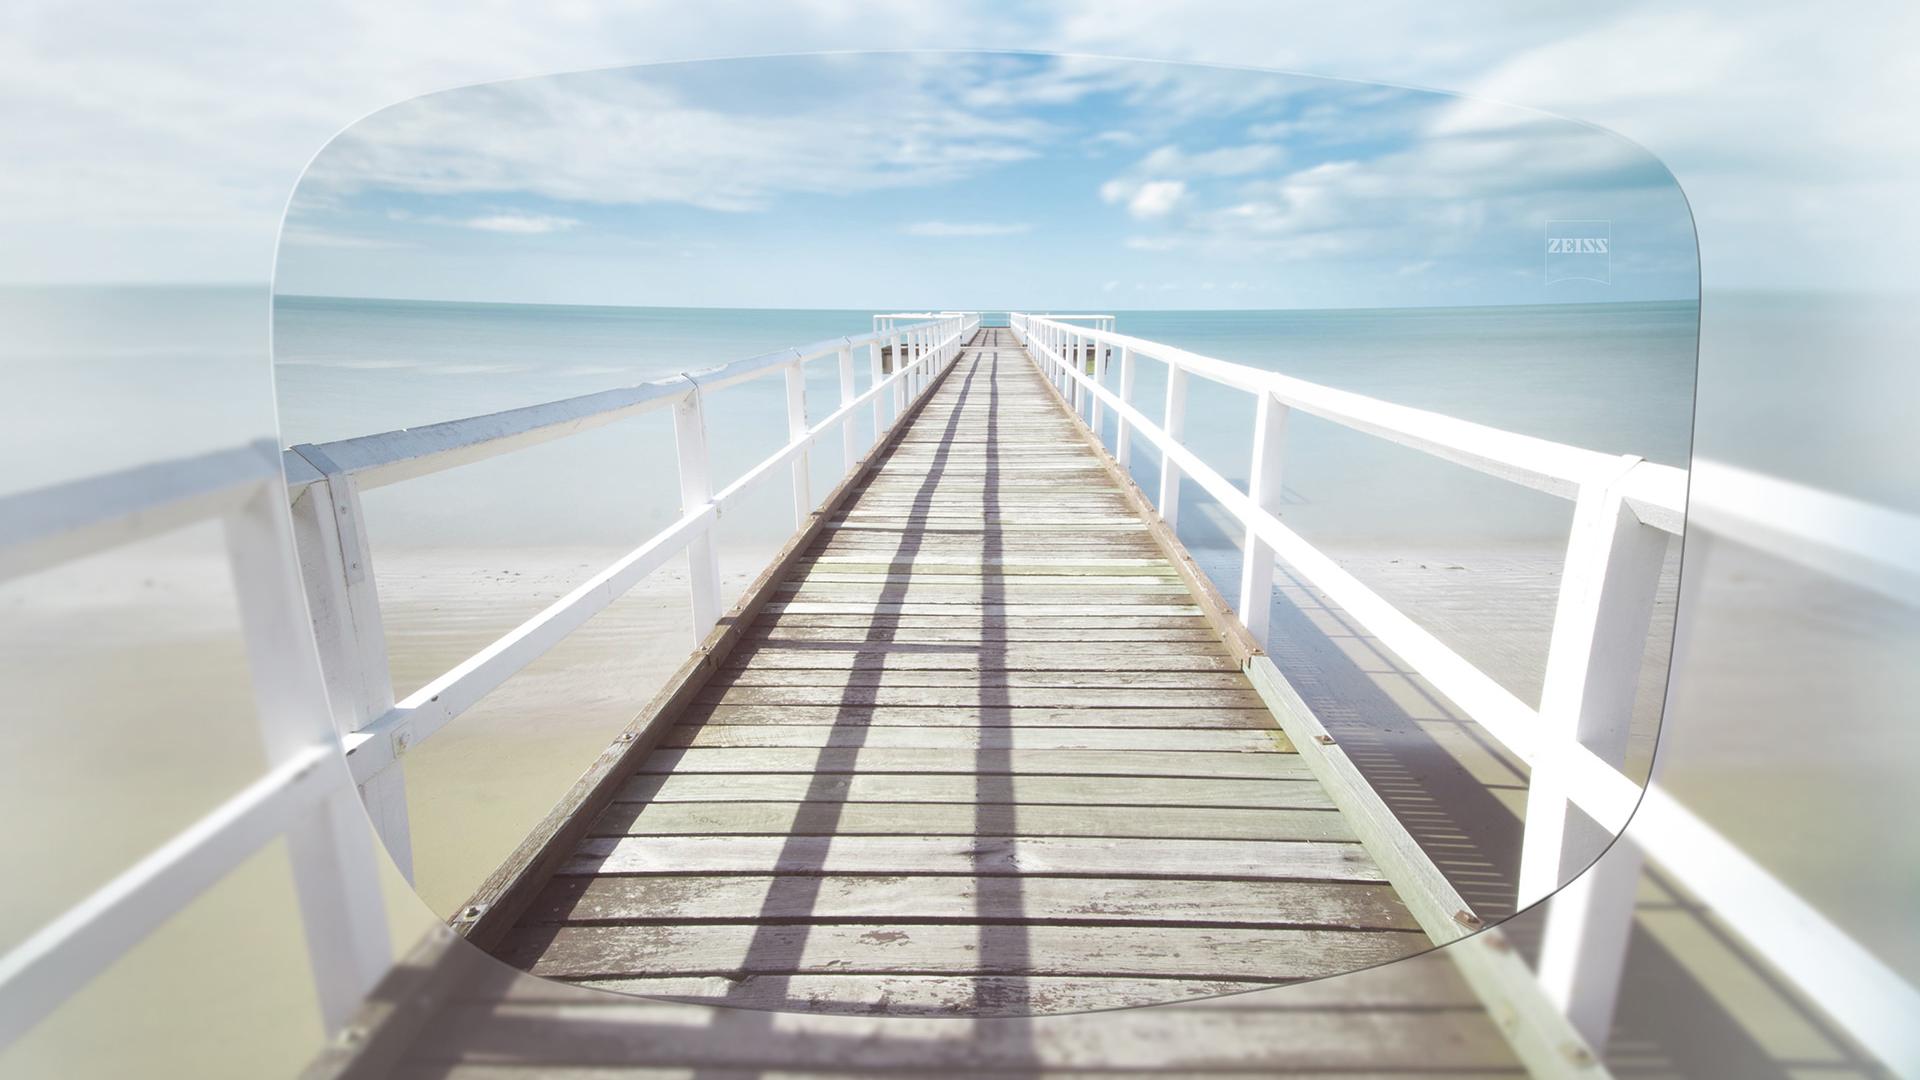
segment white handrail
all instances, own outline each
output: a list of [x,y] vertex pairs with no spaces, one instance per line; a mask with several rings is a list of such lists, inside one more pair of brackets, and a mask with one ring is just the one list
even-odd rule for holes
[[17,577],[200,522],[222,521],[246,642],[258,721],[269,766],[257,779],[0,956],[0,1046],[15,1040],[268,842],[286,839],[323,1022],[330,1032],[342,1027],[393,960],[375,852],[332,724],[292,557],[293,546],[276,447],[264,441],[182,460],[158,463],[0,498],[0,580]]
[[[879,419],[889,402],[895,422],[952,359],[979,323],[977,312],[949,312],[918,322],[781,350],[657,382],[423,427],[293,448],[285,453],[304,572],[329,689],[352,775],[396,863],[410,875],[410,839],[399,762],[409,748],[436,732],[680,552],[688,552],[695,643],[703,639],[719,617],[720,581],[712,527],[749,490],[785,467],[790,470],[800,525],[816,504],[808,487],[807,452],[837,428],[844,447],[855,448],[853,418],[870,407],[876,416],[875,442],[887,433]],[[448,469],[667,407],[674,411],[683,513],[675,521],[552,604],[403,699],[394,701],[359,500],[360,490]],[[778,372],[786,378],[791,435],[787,443],[716,492],[708,472],[705,401],[717,390]],[[819,422],[808,424],[803,364],[831,356],[840,370],[841,402]],[[882,347],[894,357],[893,370],[857,395],[853,392],[852,350],[869,346],[877,368]]]
[[[1524,905],[1552,893],[1568,867],[1562,852],[1567,803],[1578,806],[1605,829],[1643,848],[1832,1012],[1833,1018],[1901,1075],[1920,1075],[1920,992],[1653,783],[1643,788],[1619,769],[1665,539],[1687,525],[1688,471],[1586,450],[1397,405],[1101,329],[1016,312],[1008,320],[1037,363],[1074,407],[1077,419],[1099,438],[1098,407],[1112,408],[1117,418],[1115,455],[1124,464],[1131,436],[1143,437],[1162,453],[1161,514],[1172,522],[1179,475],[1191,477],[1248,531],[1240,616],[1252,626],[1261,623],[1272,592],[1256,559],[1277,554],[1531,768],[1520,899]],[[1541,709],[1530,708],[1281,523],[1264,491],[1278,481],[1284,415],[1291,407],[1576,503]],[[1699,462],[1693,474],[1712,497],[1695,502],[1693,524],[1910,603],[1920,599],[1920,519],[1716,463]],[[1603,1046],[1612,1014],[1639,865],[1630,852],[1617,852],[1554,897],[1540,967],[1542,984],[1589,1041]],[[1241,491],[1170,434],[1184,407],[1183,378],[1190,373],[1258,396],[1252,490]],[[1167,419],[1157,425],[1131,403],[1132,363],[1143,355],[1170,367]],[[1100,382],[1115,351],[1123,365],[1119,394]]]

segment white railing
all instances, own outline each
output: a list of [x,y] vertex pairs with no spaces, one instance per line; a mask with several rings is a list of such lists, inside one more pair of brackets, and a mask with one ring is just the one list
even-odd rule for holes
[[[950,312],[915,322],[889,322],[884,330],[792,348],[665,380],[489,415],[287,450],[285,458],[303,575],[330,698],[353,774],[378,830],[402,872],[411,876],[411,845],[400,761],[409,748],[441,728],[682,551],[688,554],[694,644],[705,638],[721,614],[721,586],[713,525],[749,489],[789,466],[796,528],[804,526],[818,503],[810,488],[809,447],[838,427],[849,470],[863,451],[853,419],[870,406],[876,442],[954,357],[980,321],[975,313]],[[403,699],[394,700],[378,601],[360,506],[361,491],[499,455],[659,409],[672,408],[682,512],[677,520],[537,614]],[[789,443],[716,492],[710,471],[705,416],[707,394],[777,372],[786,378]],[[829,357],[837,359],[840,404],[817,423],[809,423],[804,364]],[[863,394],[855,391],[854,351],[867,350],[872,385]],[[883,348],[892,359],[891,374],[883,373]]]
[[0,1047],[17,1038],[175,914],[278,836],[286,839],[319,1002],[329,1031],[344,1024],[393,961],[376,856],[327,704],[292,552],[291,532],[277,448],[264,442],[183,460],[160,463],[0,499],[0,580],[9,580],[208,520],[223,522],[268,768],[259,778],[0,957]]
[[[1554,896],[1538,972],[1547,993],[1594,1046],[1604,1045],[1618,990],[1642,849],[1818,1001],[1860,1042],[1906,1076],[1920,1071],[1920,993],[1655,784],[1642,787],[1621,771],[1654,597],[1668,540],[1687,523],[1688,472],[1633,457],[1599,453],[1394,404],[1055,317],[1012,314],[1009,324],[1085,426],[1099,437],[1103,407],[1115,413],[1114,457],[1126,467],[1136,435],[1162,455],[1157,509],[1174,526],[1182,477],[1193,479],[1246,531],[1237,613],[1256,639],[1265,641],[1274,560],[1283,559],[1531,769],[1517,900],[1529,906],[1581,871],[1596,852],[1567,852],[1569,804],[1613,835],[1632,825],[1628,846]],[[1306,541],[1277,517],[1287,418],[1294,409],[1574,502],[1574,510],[1539,708],[1528,706]],[[1737,501],[1696,505],[1695,522],[1740,539],[1906,599],[1920,597],[1920,524],[1897,514],[1705,462],[1695,469],[1708,490],[1727,489]],[[1248,487],[1242,491],[1181,442],[1190,375],[1250,393],[1256,402]],[[1132,403],[1135,366],[1143,357],[1166,365],[1168,378],[1162,416],[1157,424]],[[1111,364],[1118,361],[1118,390],[1104,385]]]

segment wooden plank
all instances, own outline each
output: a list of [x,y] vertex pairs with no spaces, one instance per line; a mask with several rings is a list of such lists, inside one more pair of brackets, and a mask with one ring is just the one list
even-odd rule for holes
[[1121,665],[1109,661],[1099,670],[1007,670],[987,662],[976,665],[979,670],[898,670],[879,668],[774,668],[757,665],[718,673],[710,685],[721,688],[738,687],[927,688],[973,688],[989,695],[998,690],[1019,688],[1094,689],[1145,688],[1196,692],[1244,689],[1248,685],[1237,671],[1139,671],[1113,670]]
[[723,747],[659,748],[635,770],[640,775],[675,773],[686,775],[795,772],[819,775],[892,772],[933,775],[1185,776],[1202,778],[1303,779],[1312,775],[1295,754],[1270,747],[1253,751],[1133,750],[987,750],[969,754],[941,749],[853,747]]
[[1042,776],[980,777],[953,775],[860,774],[819,776],[787,773],[731,776],[721,782],[710,776],[636,775],[628,778],[615,795],[618,802],[804,801],[893,802],[980,804],[1051,804],[1145,807],[1179,806],[1262,809],[1329,809],[1334,805],[1317,783],[1308,780]]
[[980,687],[849,686],[839,687],[787,686],[703,686],[693,698],[699,704],[884,706],[1089,708],[1226,709],[1256,708],[1260,703],[1259,695],[1250,689],[1187,690],[1150,687],[1123,689],[1102,689],[1013,686],[994,688],[984,701]]
[[996,882],[958,876],[929,889],[926,879],[900,874],[803,879],[760,875],[747,876],[567,877],[554,879],[526,913],[526,926],[604,923],[798,922],[903,921],[901,913],[913,913],[915,922],[969,922],[1116,924],[1152,922],[1190,925],[1418,930],[1417,925],[1388,886],[1329,882],[1197,880],[1169,890],[1164,882],[1134,878],[1034,877],[1012,892]]
[[1331,975],[1404,957],[1430,947],[1418,933],[1140,926],[1121,931],[1111,927],[1035,926],[992,928],[898,924],[806,926],[776,925],[589,926],[517,928],[495,954],[539,976],[567,979],[654,974],[674,976],[854,972],[938,974],[1069,975],[1084,974],[1282,981]]
[[664,803],[613,803],[595,820],[589,836],[733,835],[1075,836],[1253,840],[1349,841],[1355,838],[1340,814],[1330,811],[1160,807],[1147,814],[1135,807],[985,804],[760,802]]
[[1104,643],[1089,647],[1074,642],[1060,642],[1041,647],[987,643],[935,643],[758,641],[730,656],[725,667],[767,670],[796,669],[903,671],[971,670],[994,671],[1108,671],[1118,669],[1139,672],[1239,672],[1225,655],[1201,642],[1185,649],[1178,643]]
[[969,614],[925,615],[918,614],[865,616],[854,614],[817,615],[785,613],[757,622],[756,627],[762,630],[791,626],[814,627],[903,628],[969,629],[986,632],[1035,629],[1138,630],[1159,630],[1166,629],[1212,631],[1204,619],[1197,616],[1078,616],[985,616],[976,611]]
[[[906,975],[781,975],[654,977],[579,980],[575,985],[627,995],[725,1007],[728,1011],[767,1010],[801,1015],[872,1014],[881,1002],[888,1017],[923,1017],[955,1030],[954,1017],[1024,1017],[1162,1006],[1170,1002],[1202,1000],[1274,987],[1273,981],[1183,980],[1157,978]],[[822,1063],[820,1073],[793,1068],[793,1057],[764,1053],[766,1063],[723,1074],[710,1067],[661,1071],[657,1080],[690,1080],[695,1076],[717,1080],[806,1080],[847,1075],[838,1064]],[[501,1080],[492,1067],[456,1065],[444,1072],[432,1067],[418,1080]],[[899,1075],[923,1075],[915,1067],[929,1057],[922,1038],[920,1051],[890,1055]],[[983,1076],[978,1058],[954,1052],[944,1073]],[[1028,1064],[1012,1064],[1007,1074],[1067,1078],[1109,1074],[1037,1072]],[[622,1080],[653,1080],[648,1075],[621,1068]],[[1216,1048],[1211,1056],[1228,1060],[1230,1052]],[[950,1034],[948,1038],[964,1043],[966,1038]],[[1497,1054],[1480,1060],[1503,1060]]]
[[908,599],[957,597],[961,599],[996,599],[1001,602],[1020,600],[1057,603],[1063,598],[1096,597],[1102,602],[1121,602],[1110,598],[1137,596],[1159,597],[1151,602],[1166,603],[1168,597],[1186,598],[1185,586],[1172,577],[1062,578],[1029,580],[998,577],[937,580],[901,577],[877,577],[834,580],[837,576],[811,575],[782,583],[777,590],[798,599],[812,596]]
[[1074,728],[915,726],[890,727],[861,724],[714,724],[682,723],[664,735],[660,747],[845,747],[941,750],[1042,750],[1163,751],[1172,745],[1184,752],[1292,752],[1292,744],[1281,731],[1256,729]]
[[1194,605],[1153,602],[1135,604],[1106,602],[1083,604],[1058,603],[906,602],[863,602],[797,601],[783,599],[767,604],[769,614],[884,616],[891,615],[943,617],[953,615],[991,620],[1050,616],[1082,619],[1116,617],[1189,617],[1199,615],[1201,610]]
[[1239,708],[1169,710],[1152,708],[1046,708],[967,705],[953,707],[828,705],[700,705],[690,707],[683,715],[683,723],[742,725],[802,723],[827,724],[842,728],[860,726],[954,727],[988,730],[999,728],[1144,728],[1175,729],[1239,728],[1278,732],[1272,716],[1265,709]]
[[661,836],[657,837],[588,837],[555,873],[562,875],[631,874],[718,874],[741,873],[970,875],[987,876],[1052,875],[1134,876],[1183,881],[1221,878],[1385,882],[1385,878],[1360,844],[1291,841],[1139,838],[929,836]]
[[1172,571],[1162,558],[1118,557],[1103,558],[1045,556],[1029,559],[1008,559],[1001,557],[954,559],[910,553],[894,557],[872,560],[859,556],[811,556],[795,564],[801,568],[925,575],[1019,575],[1146,574],[1164,576]]
[[1117,629],[1102,627],[1068,628],[975,628],[940,626],[865,626],[843,627],[803,625],[797,620],[775,624],[756,624],[746,636],[746,640],[758,644],[820,643],[842,645],[869,643],[880,645],[961,643],[985,647],[1003,646],[1010,643],[1131,644],[1177,648],[1218,640],[1211,630],[1202,626],[1189,629]]

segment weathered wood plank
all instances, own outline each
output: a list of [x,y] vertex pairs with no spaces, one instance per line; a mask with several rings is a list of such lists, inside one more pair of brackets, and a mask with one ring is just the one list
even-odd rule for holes
[[[884,1014],[890,1017],[924,1017],[953,1030],[955,1017],[1011,1017],[1083,1013],[1207,999],[1273,987],[1274,981],[1191,980],[1133,977],[1033,977],[982,975],[771,975],[581,979],[575,985],[639,997],[726,1007],[732,1010],[765,1010],[804,1014]],[[836,1063],[822,1064],[820,1073],[794,1067],[793,1057],[763,1051],[751,1058],[764,1062],[727,1073],[712,1068],[662,1070],[656,1077],[622,1068],[622,1080],[813,1080],[846,1075]],[[978,1056],[923,1050],[892,1055],[891,1066],[912,1076],[928,1058],[948,1061],[954,1074],[980,1074]],[[421,1073],[420,1080],[500,1080],[487,1066],[455,1066],[446,1072],[434,1067]],[[1082,1080],[1109,1072],[1035,1072],[1030,1065],[1012,1064],[1009,1071],[1040,1080]],[[950,1033],[942,1042],[965,1045],[966,1037]],[[1229,1061],[1233,1054],[1217,1048],[1210,1056]],[[1504,1060],[1495,1053],[1479,1060]],[[1338,1021],[1333,1014],[1316,1019]]]
[[1418,930],[1417,925],[1390,888],[1378,884],[1282,881],[1197,880],[1172,890],[1161,882],[1136,878],[1034,877],[1012,891],[999,882],[968,877],[948,878],[932,889],[924,878],[889,874],[797,879],[763,875],[744,876],[570,877],[554,879],[526,914],[526,925],[780,921],[901,921],[910,912],[914,921],[1113,924],[1156,922],[1192,925]]
[[794,686],[707,686],[694,698],[698,704],[821,705],[855,706],[864,705],[959,707],[1016,707],[1075,708],[1240,709],[1255,708],[1261,703],[1258,694],[1249,689],[1186,690],[1150,687],[1119,689],[1008,686],[995,688],[987,696],[977,687],[854,686],[836,687]]
[[1040,803],[1140,807],[1178,806],[1263,809],[1329,809],[1334,805],[1317,783],[1301,780],[1043,776],[979,777],[955,775],[861,774],[782,774],[726,776],[631,775],[614,797],[619,802],[810,801],[951,803],[971,805]]
[[799,618],[776,625],[755,625],[744,640],[756,643],[827,643],[844,645],[857,643],[894,644],[966,644],[984,648],[1005,646],[1010,643],[1130,644],[1139,643],[1151,648],[1163,644],[1174,647],[1217,641],[1217,636],[1203,626],[1190,629],[1117,629],[1102,627],[1066,628],[976,628],[941,626],[864,626],[843,627],[804,625]]
[[1080,750],[1165,752],[1168,746],[1178,746],[1181,752],[1292,752],[1293,746],[1281,731],[1253,729],[1077,728],[1036,728],[932,726],[891,726],[771,723],[767,724],[682,723],[662,737],[661,747],[854,747],[877,749],[1036,751]]
[[1167,750],[986,750],[968,754],[942,749],[859,747],[707,747],[658,749],[637,767],[637,774],[718,774],[798,772],[820,775],[888,772],[940,775],[1186,776],[1199,778],[1304,779],[1311,775],[1295,754],[1270,747],[1257,750],[1229,751]]
[[1001,728],[1149,728],[1182,729],[1236,728],[1279,731],[1270,714],[1263,709],[1239,708],[1169,710],[1152,708],[1051,708],[980,706],[931,707],[921,706],[864,706],[724,705],[704,704],[690,707],[683,715],[682,723],[741,725],[804,723],[827,724],[842,728],[860,726],[951,727],[990,730]]
[[1252,840],[1352,841],[1351,830],[1340,814],[1326,811],[1159,807],[1146,814],[1136,807],[989,804],[752,802],[676,803],[617,803],[601,813],[589,833],[595,836],[729,835],[1081,836]]
[[1136,876],[1181,881],[1220,878],[1385,882],[1385,877],[1358,843],[1057,837],[761,836],[664,836],[656,837],[589,837],[583,841],[556,875],[745,873],[974,875],[985,876],[1052,875]]
[[1086,688],[1091,689],[1148,688],[1197,692],[1240,689],[1248,686],[1237,671],[1117,670],[1123,665],[1109,662],[1100,670],[1005,669],[984,661],[974,671],[945,668],[907,670],[866,667],[841,668],[753,666],[727,669],[714,677],[712,685],[719,687],[775,686],[786,687],[817,687],[976,688],[987,694],[1002,688]]
[[775,615],[853,615],[858,616],[913,615],[942,617],[952,615],[967,616],[988,620],[1008,618],[1060,616],[1084,619],[1115,617],[1174,617],[1199,615],[1200,609],[1193,605],[1152,601],[1135,604],[1103,598],[1097,603],[1003,603],[957,600],[950,602],[916,601],[899,602],[881,601],[800,601],[783,598],[767,604],[769,613]]
[[987,632],[1036,629],[1136,630],[1181,630],[1213,632],[1203,618],[1194,616],[1091,616],[1079,615],[1057,616],[985,616],[976,612],[939,615],[871,615],[844,614],[824,615],[790,613],[774,616],[755,624],[758,630],[788,627],[854,627],[872,629],[904,628],[967,629]]
[[932,643],[757,641],[750,650],[738,650],[723,666],[729,670],[752,667],[762,670],[798,669],[900,671],[973,670],[982,671],[1077,671],[1238,672],[1217,649],[1208,650],[1204,641],[1184,649],[1177,643],[1103,643],[1092,647],[1063,641],[1042,647],[981,643]]
[[516,928],[495,954],[540,976],[569,979],[657,974],[673,976],[853,972],[943,974],[1060,975],[1088,974],[1281,981],[1328,975],[1398,959],[1429,947],[1423,934],[1388,931],[1359,932],[1297,929],[1250,929],[1143,926],[1131,928],[1054,926],[998,927],[861,924],[814,926],[770,925],[590,926]]

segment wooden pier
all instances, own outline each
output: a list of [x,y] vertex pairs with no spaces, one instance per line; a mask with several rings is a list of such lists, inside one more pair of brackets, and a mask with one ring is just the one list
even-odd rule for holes
[[474,902],[471,935],[505,962],[549,978],[635,992],[762,1007],[848,1011],[1032,1014],[1162,1002],[1349,971],[1418,953],[1432,943],[1241,669],[1249,647],[1171,535],[1079,428],[1008,329],[981,329],[890,443],[841,489],[737,612],[729,645],[637,729],[654,747],[573,806]]

